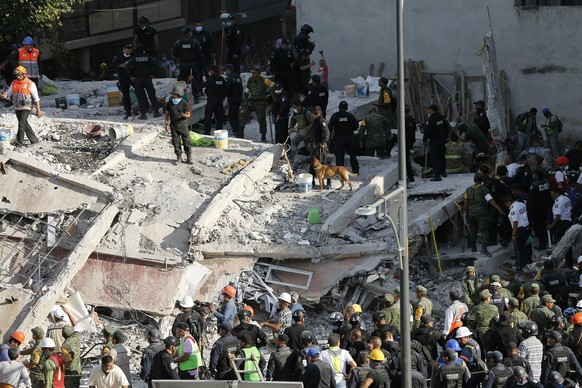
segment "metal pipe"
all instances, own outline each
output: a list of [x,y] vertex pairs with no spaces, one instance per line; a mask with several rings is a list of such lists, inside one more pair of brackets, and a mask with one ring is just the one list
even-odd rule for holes
[[398,131],[399,181],[399,186],[402,190],[402,198],[400,212],[399,250],[400,264],[400,291],[401,295],[400,306],[401,325],[400,326],[401,335],[400,339],[401,357],[401,387],[412,388],[411,367],[411,341],[409,301],[410,297],[409,283],[408,240],[407,195],[406,146],[405,109],[404,111],[405,97],[404,60],[403,15],[404,0],[397,0],[396,16],[397,18],[397,39],[398,95],[398,111],[397,115],[398,123]]

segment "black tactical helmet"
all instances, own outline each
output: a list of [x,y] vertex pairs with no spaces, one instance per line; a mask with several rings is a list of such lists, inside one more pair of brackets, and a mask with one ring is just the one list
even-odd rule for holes
[[303,26],[302,24],[300,31],[307,34],[312,33],[314,32],[313,28],[308,24],[304,24]]
[[330,314],[330,316],[329,320],[331,324],[335,324],[343,322],[343,316],[341,312],[334,312]]
[[382,311],[378,311],[373,314],[373,320],[374,322],[378,322],[386,319],[386,316],[384,312]]
[[297,322],[298,321],[305,317],[305,311],[301,309],[300,309],[293,311],[292,316],[293,320]]
[[238,311],[237,316],[241,322],[247,318],[248,318],[252,317],[252,313],[248,310],[242,309]]
[[361,313],[355,313],[351,315],[349,319],[349,323],[354,326],[360,326],[362,319]]
[[532,321],[527,320],[525,321],[520,321],[517,326],[517,328],[521,331],[523,335],[529,337],[535,335],[537,335],[538,331],[538,327],[536,323]]
[[564,318],[561,316],[555,315],[551,318],[551,322],[552,326],[560,325],[564,322]]
[[307,346],[315,341],[312,333],[311,332],[306,330],[306,331],[301,332],[300,336],[300,340],[303,346]]
[[149,19],[148,17],[144,15],[145,16],[141,16],[138,21],[138,24],[142,25],[147,24],[151,21]]
[[472,327],[475,322],[476,318],[475,314],[470,312],[466,312],[462,314],[461,319],[462,322],[464,326],[471,327]]
[[528,376],[528,374],[523,367],[519,366],[517,366],[513,368],[513,376],[521,379]]
[[153,340],[159,340],[160,336],[158,329],[152,328],[151,328],[147,330],[147,336],[151,338]]
[[189,26],[185,26],[182,28],[182,32],[185,36],[185,34],[188,34],[192,32],[192,28]]
[[167,349],[170,345],[179,346],[180,342],[178,338],[173,336],[168,336],[164,341],[164,343]]

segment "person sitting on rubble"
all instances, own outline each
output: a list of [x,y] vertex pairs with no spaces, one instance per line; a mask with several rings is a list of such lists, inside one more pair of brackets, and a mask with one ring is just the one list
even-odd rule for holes
[[254,343],[256,343],[257,347],[262,347],[267,345],[268,341],[267,336],[265,332],[261,330],[260,326],[258,327],[251,323],[252,312],[247,309],[242,308],[237,314],[238,319],[240,324],[233,328],[233,335],[239,337],[243,334],[247,334],[251,335]]
[[263,327],[266,327],[280,334],[284,332],[286,328],[290,327],[292,322],[292,315],[289,306],[291,303],[291,296],[285,292],[280,294],[278,301],[280,309],[277,315],[277,319],[272,322],[262,322],[259,324]]
[[465,149],[463,143],[459,141],[459,137],[454,133],[449,136],[449,142],[445,144],[445,148],[446,170],[447,174],[455,174],[466,173],[470,170],[465,166],[464,162],[465,158]]
[[222,289],[223,302],[217,312],[214,304],[210,304],[209,308],[216,318],[219,325],[223,323],[228,323],[232,329],[234,322],[234,318],[236,315],[236,311],[237,311],[234,299],[236,295],[236,289],[232,285],[228,285]]
[[194,305],[194,302],[191,296],[187,295],[180,301],[180,305],[181,313],[177,315],[172,327],[172,335],[178,338],[177,332],[177,328],[180,323],[185,322],[189,324],[190,330],[190,334],[194,337],[196,341],[200,341],[200,336],[202,332],[204,325],[204,320],[200,314],[195,310],[193,309]]

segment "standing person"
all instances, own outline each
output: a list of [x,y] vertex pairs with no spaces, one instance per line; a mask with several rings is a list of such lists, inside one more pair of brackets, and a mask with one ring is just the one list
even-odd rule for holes
[[572,218],[571,216],[572,208],[570,199],[564,194],[562,188],[552,188],[549,193],[554,201],[552,209],[553,221],[545,227],[548,230],[555,230],[555,244],[557,244],[572,224]]
[[74,317],[70,313],[67,308],[63,305],[52,310],[49,316],[51,322],[48,327],[46,336],[52,338],[55,342],[59,350],[65,340],[63,335],[62,330],[65,326],[70,325],[74,327],[77,323]]
[[315,47],[315,43],[311,41],[309,34],[314,32],[313,27],[308,24],[303,24],[300,29],[300,33],[295,37],[293,44],[296,51],[298,53],[303,50],[307,50],[309,55],[312,53]]
[[144,15],[138,19],[138,27],[134,30],[133,41],[133,47],[135,48],[139,44],[143,45],[145,53],[154,57],[157,55],[159,48],[159,38],[156,29],[149,25],[150,21],[148,17]]
[[516,266],[519,271],[521,271],[523,267],[531,262],[532,251],[531,244],[527,244],[527,241],[530,235],[530,229],[526,205],[524,203],[517,201],[512,195],[507,195],[502,198],[505,205],[509,210],[508,218],[511,224],[512,231],[511,234],[516,253]]
[[442,336],[444,339],[448,336],[451,331],[457,327],[462,326],[461,317],[464,313],[469,311],[468,306],[464,303],[460,301],[460,295],[459,290],[454,289],[449,292],[449,299],[453,302],[445,311],[445,319],[443,327]]
[[207,98],[207,102],[205,107],[204,128],[204,134],[208,135],[211,133],[212,121],[213,116],[216,123],[215,131],[223,129],[224,100],[226,96],[226,81],[219,72],[219,69],[217,65],[211,65],[209,68],[209,78],[203,85]]
[[433,305],[431,300],[427,296],[427,289],[423,286],[417,284],[415,291],[417,300],[418,300],[414,307],[414,317],[413,328],[418,328],[420,325],[421,317],[425,314],[432,315]]
[[233,133],[239,133],[240,131],[239,114],[240,108],[243,98],[243,89],[242,80],[239,74],[235,73],[233,65],[229,63],[225,65],[226,78],[226,95],[228,106],[228,119]]
[[566,376],[570,374],[570,371],[574,371],[578,381],[582,376],[582,369],[576,357],[570,348],[561,344],[562,340],[562,335],[557,331],[552,331],[548,333],[547,342],[547,349],[542,364],[541,383],[547,383],[552,372],[559,372],[562,376]]
[[[311,134],[311,128],[315,118],[312,112],[304,108],[300,100],[298,99],[292,100],[293,110],[289,126],[289,131],[295,130],[296,134],[291,141],[291,148],[289,156],[290,162],[294,162],[298,147],[302,141],[307,149],[310,147]],[[337,160],[337,154],[336,156],[336,162]]]
[[258,326],[253,323],[251,323],[252,313],[250,310],[242,309],[237,312],[237,317],[240,323],[233,330],[233,335],[238,337],[242,334],[246,333],[250,334],[254,343],[259,347],[268,346],[268,340],[265,332],[261,330],[260,326]]
[[[266,113],[269,97],[269,89],[272,85],[272,81],[266,79],[261,76],[261,69],[257,67],[253,67],[251,71],[251,76],[248,81],[247,84],[248,93],[245,93],[240,113],[239,126],[239,131],[233,133],[235,137],[244,138],[244,128],[251,112],[255,111],[257,118],[262,142],[266,142],[267,125],[266,120]],[[236,72],[237,67],[233,65],[233,71]]]
[[472,121],[481,131],[485,136],[488,140],[491,136],[489,131],[491,126],[485,109],[485,102],[482,100],[473,102],[475,109],[474,116]]
[[200,85],[204,71],[204,60],[202,54],[202,50],[197,40],[192,37],[192,32],[190,26],[185,26],[182,30],[183,37],[176,41],[172,50],[172,55],[178,63],[179,73],[176,81],[184,81],[192,84],[192,91],[194,98],[194,102],[196,105],[199,101],[200,94]]
[[489,230],[489,226],[487,216],[487,205],[490,204],[502,215],[504,215],[502,210],[494,200],[486,186],[483,185],[483,177],[479,174],[474,174],[474,184],[465,191],[464,198],[464,207],[465,217],[467,217],[471,236],[470,240],[472,252],[477,252],[477,233],[479,232],[481,236],[481,253],[488,257],[492,257],[491,253],[487,250],[487,246]]
[[[322,115],[321,107],[316,106],[314,110],[314,120],[311,129],[311,158],[317,158],[324,165],[327,157],[328,146],[330,134],[329,129],[325,120]],[[315,185],[315,181],[316,173],[313,167],[313,162],[310,165],[310,173],[313,177],[313,185]],[[330,187],[330,178],[327,183]]]
[[66,325],[62,330],[63,336],[65,340],[61,347],[61,354],[63,355],[65,362],[65,379],[64,388],[79,388],[82,374],[81,357],[81,343],[79,333],[74,331],[73,326]]
[[10,85],[14,79],[14,75],[13,74],[14,68],[10,59],[13,52],[13,45],[15,44],[13,31],[7,29],[4,31],[3,36],[2,42],[0,45],[0,74],[5,79],[6,85]]
[[115,333],[115,329],[111,326],[106,324],[102,330],[102,333],[104,341],[104,345],[102,349],[102,355],[108,355],[110,351],[113,347],[114,346],[112,342],[113,334]]
[[197,342],[190,334],[190,328],[187,322],[181,322],[177,328],[177,333],[180,339],[179,345],[177,349],[177,357],[174,358],[174,363],[178,364],[178,372],[180,379],[187,380],[198,380],[198,369],[203,363],[200,349]]
[[329,87],[328,79],[329,75],[329,69],[325,59],[323,59],[323,58],[319,60],[319,66],[317,70],[317,74],[321,76],[321,84],[327,88]]
[[90,388],[129,388],[129,382],[123,372],[114,362],[110,355],[106,355],[102,357],[100,365],[96,365],[90,372],[88,384]]
[[543,355],[543,346],[539,339],[535,336],[538,334],[538,328],[536,323],[532,321],[522,321],[516,326],[522,333],[524,340],[519,344],[518,353],[519,356],[525,358],[530,364],[533,376],[533,380],[539,381],[540,380]]
[[[149,344],[147,348],[144,349],[140,364],[141,365],[140,378],[146,382],[152,368],[155,356],[159,353],[166,349],[166,344],[160,340],[159,330],[152,328],[147,330],[146,338]],[[167,364],[168,366],[173,362],[173,358],[170,358],[170,362]],[[174,337],[167,337],[170,338],[176,338]],[[177,346],[177,343],[174,345]],[[174,370],[173,368],[170,369]]]
[[273,115],[273,119],[275,123],[275,143],[280,144],[289,144],[289,113],[290,107],[289,98],[281,83],[276,83],[274,89],[275,96],[272,104],[271,113]]
[[122,102],[125,113],[124,120],[126,120],[132,116],[132,109],[130,89],[132,82],[129,76],[127,75],[125,70],[128,63],[133,58],[133,47],[131,43],[128,43],[123,46],[123,49],[116,54],[113,59],[113,63],[116,69],[120,90],[122,94]]
[[46,337],[41,340],[40,347],[42,348],[43,354],[41,361],[43,374],[44,388],[63,388],[65,383],[65,359],[58,348],[57,351],[55,341],[50,338]]
[[438,106],[435,104],[430,104],[426,109],[428,116],[425,126],[423,138],[423,141],[426,147],[430,145],[430,154],[431,166],[434,171],[434,177],[430,180],[435,181],[442,181],[442,176],[446,176],[446,163],[445,154],[446,152],[445,145],[449,135],[448,123],[443,115],[438,110]]
[[541,301],[539,305],[532,311],[530,315],[530,319],[535,322],[538,328],[538,338],[543,338],[544,333],[549,330],[552,326],[552,318],[555,314],[553,310],[552,311],[555,301],[550,293],[541,297]]
[[388,123],[388,129],[396,128],[395,115],[394,106],[395,108],[395,99],[391,90],[388,86],[389,79],[383,77],[379,77],[378,84],[380,88],[378,100],[377,102],[373,104],[377,109],[378,113],[386,118]]
[[562,130],[560,121],[557,116],[553,115],[547,107],[542,109],[542,113],[546,119],[546,122],[540,126],[545,130],[545,132],[547,137],[546,148],[550,148],[552,157],[552,160],[554,160],[560,155],[559,150],[559,134]]
[[36,109],[36,114],[39,119],[43,116],[40,106],[40,99],[36,84],[27,78],[27,71],[23,66],[19,66],[13,71],[16,78],[12,83],[6,93],[1,95],[4,99],[12,98],[12,101],[18,122],[18,130],[15,145],[19,147],[24,145],[24,135],[26,135],[32,145],[40,142],[28,122],[28,117],[32,111],[33,105]]
[[[371,369],[364,380],[360,386],[361,388],[376,387],[390,387],[390,377],[387,370],[384,365],[385,361],[385,357],[383,352],[379,349],[375,349],[371,351],[369,356]],[[336,383],[336,387],[338,386]]]
[[474,145],[473,153],[472,157],[473,157],[472,171],[476,170],[478,166],[476,165],[475,161],[475,157],[480,154],[488,155],[489,151],[488,129],[486,134],[474,123],[469,123],[468,125],[462,122],[457,128],[464,142],[470,142]]
[[284,90],[288,90],[289,75],[291,68],[292,63],[296,60],[290,47],[289,40],[284,37],[281,41],[281,46],[275,50],[271,58],[269,63],[269,67],[270,71],[274,74],[275,81],[283,85]]
[[471,378],[471,374],[465,365],[456,363],[458,356],[455,350],[450,348],[443,350],[442,357],[444,364],[437,366],[434,370],[430,385],[431,388],[449,387],[455,387],[459,388],[464,387],[468,387],[469,379]]
[[7,388],[14,387],[19,387],[21,383],[27,388],[32,388],[30,375],[26,367],[21,363],[17,361],[20,355],[20,351],[18,347],[11,346],[8,350],[8,354],[9,360],[0,362],[0,386]]
[[291,297],[288,293],[284,292],[279,295],[278,301],[280,309],[277,315],[276,321],[272,322],[260,322],[260,326],[270,328],[274,332],[279,334],[283,334],[285,330],[292,325],[292,314],[289,306],[291,303]]
[[244,46],[244,35],[241,28],[237,24],[237,18],[233,15],[229,15],[227,20],[225,23],[225,43],[228,50],[227,57],[227,62],[232,64],[235,73],[240,74],[241,72],[241,62],[242,50]]
[[210,371],[216,380],[236,380],[236,375],[231,366],[229,358],[231,354],[234,355],[239,351],[240,347],[239,340],[231,333],[232,329],[232,325],[226,322],[218,325],[218,333],[220,337],[213,345],[208,366]]
[[29,79],[35,83],[38,88],[38,83],[43,74],[40,57],[40,53],[39,49],[34,47],[34,40],[28,36],[23,39],[22,46],[18,51],[18,64],[26,69],[26,73]]
[[329,363],[324,362],[320,359],[321,353],[317,347],[310,347],[306,354],[307,364],[304,370],[301,378],[304,388],[336,388],[336,380],[334,376],[334,372],[329,364]]
[[303,101],[304,107],[308,108],[312,108],[315,106],[320,106],[322,110],[322,114],[325,119],[329,97],[329,92],[325,86],[321,82],[321,78],[318,74],[311,75],[311,80],[308,88],[309,90]]
[[516,149],[516,158],[524,152],[528,152],[531,145],[531,139],[532,135],[538,131],[536,120],[537,111],[538,110],[534,107],[529,110],[517,116],[516,121],[517,133],[518,137],[518,141]]
[[347,350],[341,349],[339,348],[340,338],[338,334],[331,334],[328,340],[329,348],[321,353],[321,361],[331,366],[332,369],[336,387],[346,387],[347,365],[349,365],[353,368],[357,367],[357,365]]
[[[266,362],[262,355],[255,345],[250,334],[246,333],[240,335],[240,346],[239,357],[247,359],[243,361],[241,369],[247,371],[242,374],[243,381],[260,381],[261,379],[260,375],[266,366]],[[258,366],[258,370],[252,360],[253,359],[256,361]]]
[[480,292],[479,295],[481,299],[481,303],[472,308],[470,312],[475,316],[475,333],[481,338],[482,342],[486,343],[485,337],[487,332],[492,325],[498,320],[499,314],[498,308],[491,303],[491,294],[489,290],[485,289]]
[[538,240],[539,244],[535,249],[539,250],[543,250],[547,249],[548,243],[548,239],[545,224],[547,216],[552,206],[552,200],[550,192],[550,183],[548,179],[546,179],[546,172],[541,168],[536,168],[533,172],[533,181],[527,195],[527,205],[528,215],[532,223],[533,230]]
[[345,101],[341,101],[338,106],[338,111],[333,114],[329,121],[329,126],[330,136],[333,140],[334,146],[333,151],[335,155],[336,162],[336,166],[344,166],[345,154],[349,154],[351,168],[353,173],[359,173],[359,164],[356,153],[354,133],[359,127],[358,121],[354,115],[348,111],[348,103]]
[[387,156],[386,144],[391,140],[393,135],[390,129],[388,121],[385,116],[378,113],[374,107],[362,120],[359,129],[359,143],[360,147],[364,148],[364,152],[365,156],[377,156],[384,160]]
[[112,341],[114,346],[110,351],[109,354],[112,358],[114,363],[121,369],[126,376],[127,380],[131,381],[130,361],[130,357],[131,351],[124,343],[127,339],[125,335],[121,330],[117,330],[113,335]]
[[164,107],[165,117],[165,130],[171,132],[172,143],[177,160],[176,164],[182,161],[182,148],[181,143],[183,144],[184,152],[187,158],[186,163],[188,164],[192,164],[191,148],[191,141],[189,137],[189,131],[187,125],[187,119],[191,117],[191,113],[188,104],[182,97],[184,93],[184,89],[179,86],[174,86],[172,93],[172,98],[168,101]]
[[315,336],[312,331],[305,323],[305,310],[297,310],[292,313],[293,325],[289,327],[285,330],[285,334],[287,335],[288,339],[286,343],[293,351],[300,352],[303,347],[301,336],[304,331],[312,332],[312,337],[315,338]]
[[501,387],[506,383],[507,379],[511,377],[513,371],[502,363],[503,359],[503,354],[499,351],[491,351],[487,353],[487,357],[489,368],[490,368],[482,384],[482,388],[494,388]]
[[277,337],[276,343],[276,350],[270,355],[265,377],[267,381],[293,381],[293,374],[294,372],[291,358],[292,350],[287,345],[289,339],[287,335],[282,334]]
[[416,141],[416,136],[417,122],[415,118],[411,116],[409,106],[405,104],[405,127],[406,141],[405,145],[406,157],[406,167],[408,182],[414,182],[414,171],[411,165],[411,152],[413,148]]
[[[504,198],[507,196],[511,196],[511,186],[513,183],[513,179],[507,176],[508,172],[507,167],[503,165],[497,166],[496,173],[497,177],[492,180],[491,185],[491,194],[496,203],[502,208],[503,212],[507,214],[509,211],[505,204]],[[508,218],[500,216],[496,210],[492,206],[489,210],[490,227],[489,240],[496,242],[499,235],[499,243],[504,246],[508,244],[511,240],[511,225]]]
[[474,266],[467,266],[465,273],[466,275],[463,281],[462,290],[463,296],[463,300],[468,307],[472,307],[480,302],[479,293],[483,286],[483,281],[476,276],[476,270]]
[[154,111],[154,118],[160,117],[161,113],[159,112],[156,94],[152,79],[156,73],[158,65],[154,58],[146,52],[143,45],[141,43],[135,47],[136,56],[132,57],[126,66],[126,75],[135,81],[135,92],[139,103],[140,113],[139,119],[147,119],[148,99],[151,106]]
[[193,309],[194,305],[194,301],[190,295],[186,295],[179,303],[181,312],[176,318],[172,326],[172,335],[177,337],[177,328],[179,323],[185,322],[189,324],[190,330],[190,334],[194,337],[196,341],[199,341],[204,327],[204,319],[197,311]]
[[213,37],[211,33],[204,29],[203,23],[201,19],[196,19],[194,22],[194,27],[192,37],[197,40],[201,48],[201,52],[203,61],[204,73],[202,74],[207,74],[210,65],[214,63],[216,59],[216,51],[214,45],[214,41]]
[[152,388],[152,380],[179,380],[180,378],[176,367],[173,360],[174,359],[173,355],[176,351],[179,341],[175,336],[170,336],[165,339],[163,344],[164,348],[156,353],[152,361],[151,369],[149,371],[144,380],[148,382],[148,387]]
[[42,348],[40,347],[40,343],[43,338],[45,334],[44,330],[40,327],[36,327],[31,330],[32,332],[33,347],[24,350],[22,354],[29,354],[30,356],[29,362],[24,364],[29,371],[31,380],[32,388],[43,388],[43,374],[40,366],[42,354]]
[[289,76],[288,93],[293,98],[299,98],[299,94],[307,95],[309,91],[308,86],[311,74],[311,67],[316,63],[310,60],[309,56],[309,52],[307,49],[303,49],[298,52],[298,56],[291,66]]
[[229,330],[229,334],[232,329],[237,310],[234,298],[236,297],[236,289],[232,285],[228,285],[222,289],[221,294],[222,294],[223,302],[220,307],[218,311],[216,311],[214,303],[210,304],[209,309],[217,319],[218,324],[225,323],[230,324],[231,329]]

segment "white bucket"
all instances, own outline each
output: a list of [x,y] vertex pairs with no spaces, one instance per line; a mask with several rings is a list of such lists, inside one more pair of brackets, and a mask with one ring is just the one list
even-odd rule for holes
[[215,141],[215,147],[220,149],[224,148],[228,148],[228,131],[226,130],[216,130],[214,131]]
[[80,95],[78,94],[68,94],[70,95],[66,95],[67,104],[69,109],[74,109],[79,108],[80,104]]
[[133,128],[130,124],[126,124],[124,125],[120,125],[113,127],[109,128],[108,132],[109,138],[113,141],[121,140],[133,134]]
[[11,130],[9,129],[0,129],[0,154],[4,154],[10,150],[11,148],[10,144],[11,136]]
[[312,186],[313,178],[312,174],[307,173],[303,173],[298,175],[299,191],[304,193],[311,192],[312,190]]

